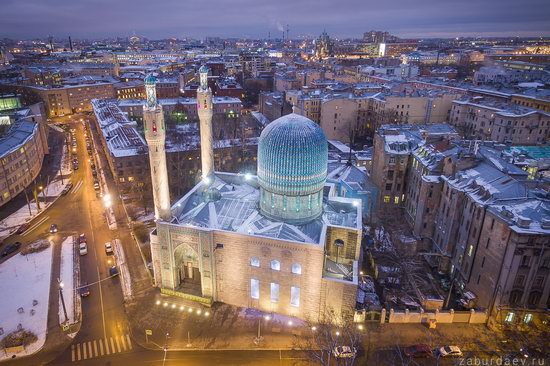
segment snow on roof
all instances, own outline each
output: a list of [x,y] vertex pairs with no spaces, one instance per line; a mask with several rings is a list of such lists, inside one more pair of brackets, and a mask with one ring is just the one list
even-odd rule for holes
[[24,145],[34,135],[38,129],[38,123],[26,119],[17,121],[11,126],[6,134],[0,138],[0,157],[4,157],[6,155],[11,153],[16,150],[20,147]]
[[175,217],[173,224],[208,229],[236,232],[248,235],[268,237],[278,239],[304,243],[317,244],[321,243],[326,226],[340,226],[357,230],[361,229],[360,209],[352,204],[352,200],[338,197],[325,199],[323,215],[305,224],[295,225],[269,219],[261,214],[258,209],[259,193],[256,177],[245,179],[244,175],[216,172],[214,180],[208,188],[201,182],[173,206],[172,210]]

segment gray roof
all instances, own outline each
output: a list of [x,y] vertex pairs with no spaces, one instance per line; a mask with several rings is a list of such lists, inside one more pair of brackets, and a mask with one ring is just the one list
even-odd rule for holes
[[341,226],[357,230],[361,228],[360,209],[353,205],[353,200],[336,197],[324,199],[324,208],[322,216],[305,224],[295,225],[269,219],[262,215],[259,210],[259,190],[256,177],[252,177],[229,173],[216,173],[214,180],[207,189],[205,183],[201,182],[173,206],[172,210],[174,217],[173,223],[186,226],[235,232],[251,235],[304,243],[321,244],[325,226]]
[[30,139],[36,131],[38,127],[38,123],[30,120],[18,120],[10,127],[8,131],[0,140],[0,158],[16,150]]

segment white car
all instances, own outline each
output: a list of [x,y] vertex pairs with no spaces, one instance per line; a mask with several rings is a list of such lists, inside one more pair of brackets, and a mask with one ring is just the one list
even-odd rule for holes
[[105,251],[107,255],[113,254],[113,250],[112,243],[110,242],[106,242],[105,245]]
[[357,352],[356,348],[351,347],[347,346],[338,346],[333,349],[333,354],[335,358],[351,358],[355,357]]
[[463,355],[459,347],[457,346],[443,346],[437,350],[437,354],[441,357],[462,357]]
[[83,242],[79,244],[79,249],[80,255],[86,255],[88,253],[87,246],[86,242]]

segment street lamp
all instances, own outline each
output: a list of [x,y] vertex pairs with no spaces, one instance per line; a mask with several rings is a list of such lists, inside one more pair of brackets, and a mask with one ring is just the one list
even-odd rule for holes
[[65,322],[68,322],[68,316],[64,299],[63,292],[64,283],[58,278],[59,291],[63,309],[65,318]]
[[167,343],[169,337],[169,333],[166,333],[165,340],[165,344],[163,348],[164,351],[163,366],[165,365],[166,358],[167,356],[167,352],[168,348]]
[[[257,337],[254,338],[254,343],[257,345],[259,345],[263,339],[263,338],[261,335],[261,322],[262,318],[259,318],[258,321],[258,330]],[[267,323],[271,318],[271,316],[270,315],[266,315],[263,317]]]

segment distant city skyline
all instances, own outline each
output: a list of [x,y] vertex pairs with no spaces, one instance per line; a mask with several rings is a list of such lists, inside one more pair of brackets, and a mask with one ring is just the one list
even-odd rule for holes
[[329,0],[275,1],[258,0],[254,1],[246,0],[197,2],[185,2],[174,0],[151,2],[123,0],[119,1],[98,0],[69,2],[64,0],[4,0],[0,17],[0,37],[23,39],[44,37],[50,35],[60,38],[101,38],[127,36],[135,33],[151,39],[191,37],[201,39],[209,36],[251,38],[280,38],[288,23],[290,30],[290,39],[302,36],[316,36],[326,29],[331,36],[339,38],[361,37],[364,32],[374,29],[387,31],[398,36],[408,38],[426,38],[468,36],[494,37],[499,36],[550,36],[550,2],[546,0],[528,0],[520,2],[512,0],[486,1],[464,0],[459,3],[443,4],[436,0],[428,0],[412,2],[406,0],[366,3],[360,0],[346,0],[335,3]]

